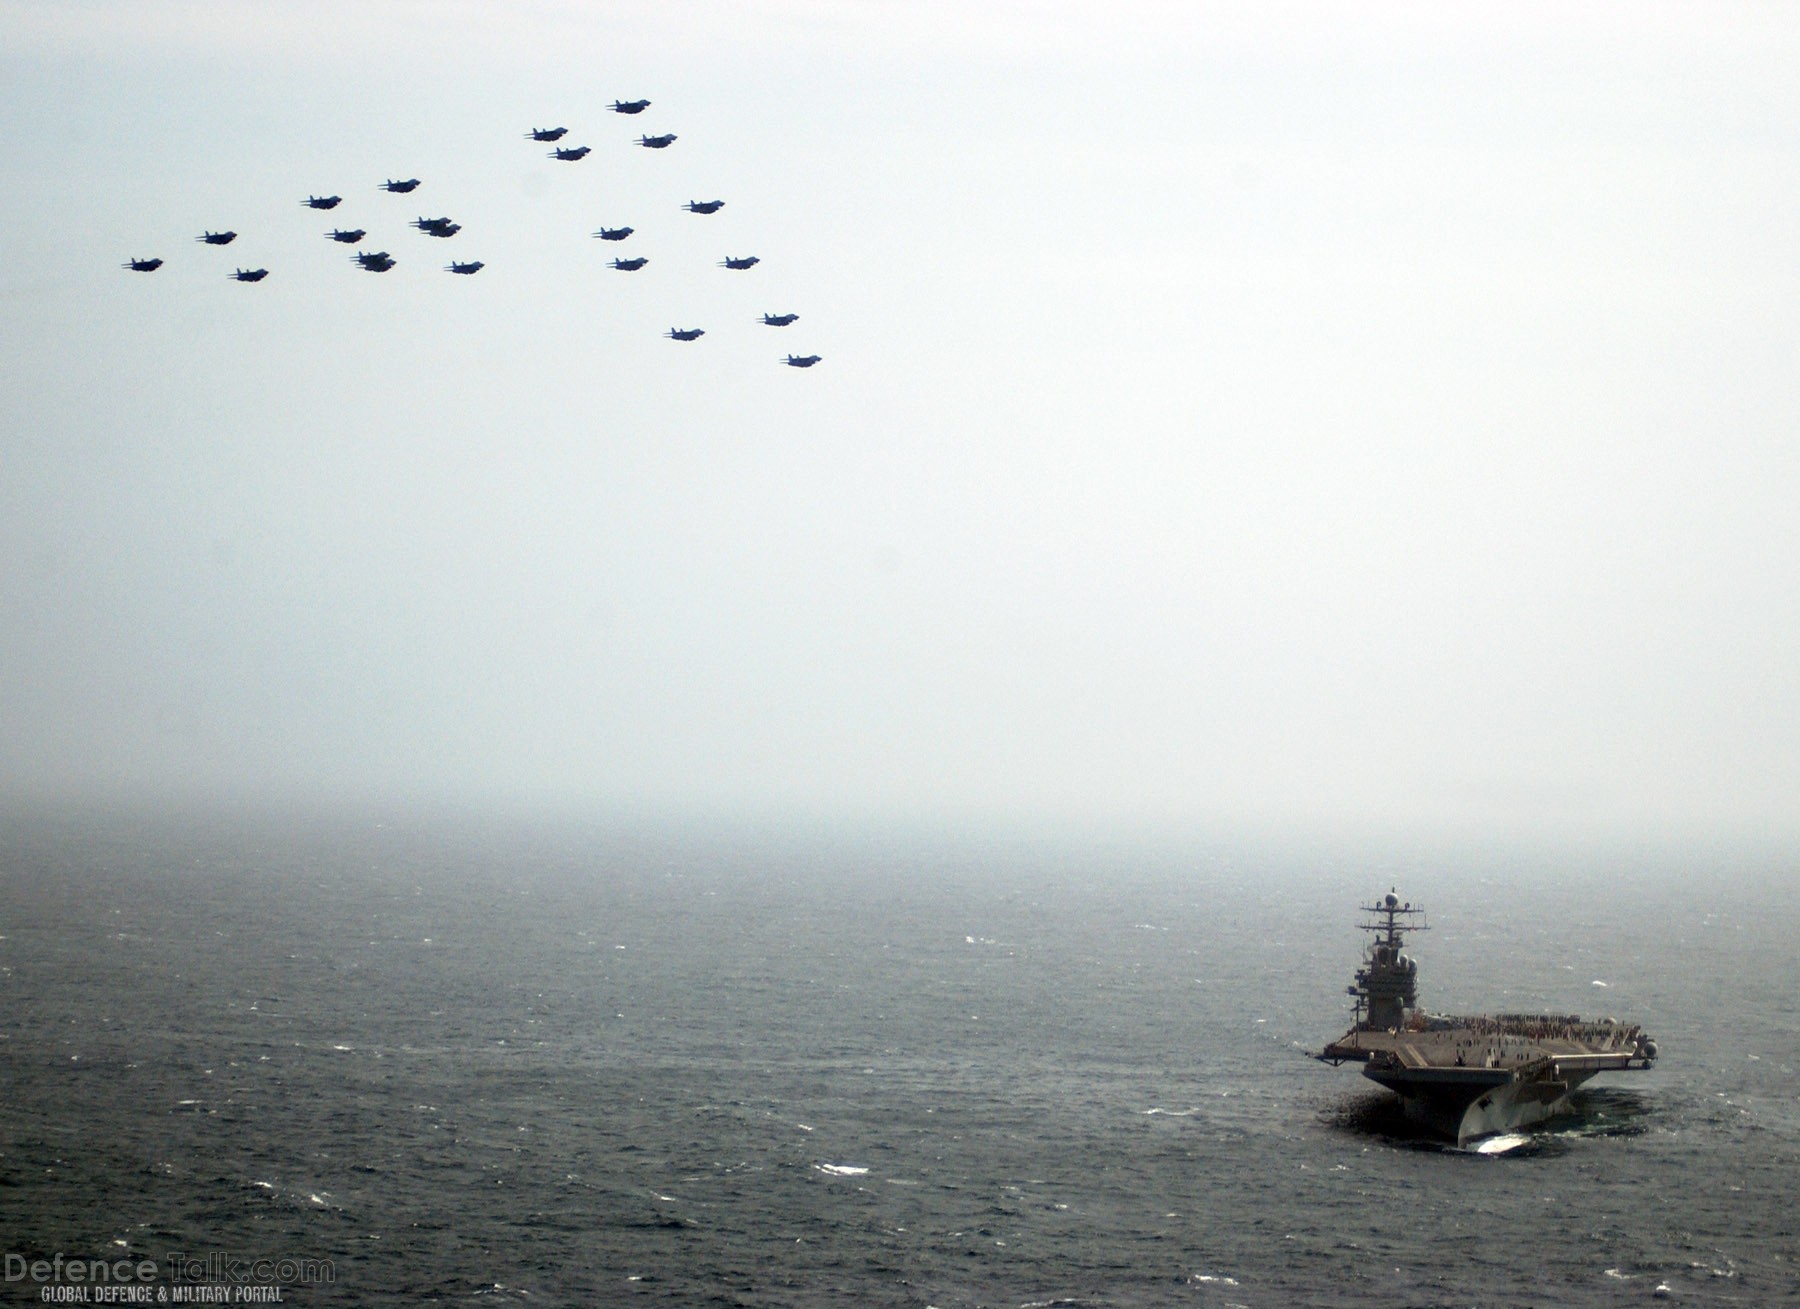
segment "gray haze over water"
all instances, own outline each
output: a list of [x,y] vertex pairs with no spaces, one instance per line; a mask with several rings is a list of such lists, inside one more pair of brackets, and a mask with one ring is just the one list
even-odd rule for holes
[[[1795,439],[1800,17],[1778,6],[1435,7],[759,4],[45,4],[0,2],[0,225],[0,789],[25,798],[383,797],[553,806],[642,817],[1595,839],[1793,842],[1800,791],[1800,470]],[[400,266],[365,276],[320,234],[335,219],[371,226]],[[654,262],[629,279],[604,269],[595,227],[631,222]],[[556,123],[596,153],[562,166],[522,133]],[[449,244],[403,227],[440,212],[465,224]],[[441,275],[447,248],[489,264],[477,278]],[[663,153],[628,144],[640,129],[680,134]],[[655,102],[641,121],[603,110],[637,94]],[[690,321],[710,331],[689,349],[659,335]],[[824,355],[808,373],[778,366],[787,348]],[[704,221],[678,207],[716,194],[729,207]],[[727,252],[763,256],[747,275],[713,267]],[[242,236],[218,252],[192,238],[226,226]],[[383,178],[414,176],[416,197],[380,195]],[[271,268],[253,287],[225,280],[233,266]],[[346,197],[333,215],[298,204],[320,192]],[[779,332],[751,320],[784,309],[803,317]],[[152,254],[168,264],[147,277],[118,264]]]

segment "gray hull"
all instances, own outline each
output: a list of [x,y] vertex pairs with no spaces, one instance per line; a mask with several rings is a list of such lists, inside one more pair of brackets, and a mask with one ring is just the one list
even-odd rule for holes
[[1513,1132],[1541,1123],[1565,1108],[1569,1094],[1592,1076],[1592,1072],[1572,1071],[1561,1075],[1517,1076],[1505,1070],[1388,1070],[1365,1066],[1365,1075],[1399,1095],[1408,1118],[1462,1145],[1490,1136]]

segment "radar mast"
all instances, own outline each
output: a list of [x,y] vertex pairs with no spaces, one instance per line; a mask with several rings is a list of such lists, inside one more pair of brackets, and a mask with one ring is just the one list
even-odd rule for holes
[[1423,908],[1401,903],[1392,891],[1374,904],[1359,907],[1367,917],[1358,927],[1374,935],[1364,954],[1364,965],[1355,973],[1355,983],[1346,990],[1356,998],[1356,1030],[1397,1031],[1405,1027],[1416,1005],[1416,961],[1403,952],[1405,932],[1429,930]]

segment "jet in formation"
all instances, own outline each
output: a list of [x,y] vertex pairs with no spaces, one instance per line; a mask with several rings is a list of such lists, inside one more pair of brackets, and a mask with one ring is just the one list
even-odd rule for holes
[[798,320],[799,315],[795,313],[788,313],[773,315],[765,313],[761,317],[760,321],[765,325],[780,327],[787,326]]
[[786,365],[798,368],[809,368],[821,361],[821,356],[816,355],[797,356],[790,354],[782,360]]
[[398,263],[385,251],[377,252],[358,252],[351,257],[364,270],[379,273],[389,271]]
[[410,193],[420,185],[420,180],[415,178],[402,181],[388,179],[379,188],[390,193],[401,194]]
[[429,219],[422,217],[410,224],[417,229],[434,237],[444,238],[453,237],[462,227],[447,217]]
[[345,230],[341,229],[334,229],[325,236],[336,242],[348,244],[354,244],[359,242],[367,235],[366,230],[362,229]]
[[133,258],[122,266],[130,271],[147,272],[152,272],[161,267],[164,261],[160,258],[143,259]]
[[336,195],[322,197],[316,196],[309,196],[307,200],[301,202],[306,206],[315,210],[329,210],[336,207],[341,201],[341,197]]
[[747,270],[760,262],[760,258],[756,256],[746,257],[728,257],[721,262],[720,266],[730,269],[739,270]]
[[712,200],[704,202],[691,201],[686,203],[683,207],[688,212],[699,214],[714,214],[726,204],[723,200]]
[[593,234],[596,238],[613,242],[621,241],[633,234],[634,228],[627,226],[618,228],[603,228]]
[[646,265],[648,261],[646,257],[640,256],[626,259],[616,258],[611,261],[609,266],[620,271],[637,271]]
[[564,126],[550,129],[532,129],[527,138],[539,142],[554,142],[559,140],[566,134],[567,130]]
[[264,268],[249,270],[240,268],[230,275],[231,279],[241,282],[259,282],[268,276],[268,270]]
[[570,148],[558,148],[551,152],[549,157],[562,161],[579,161],[591,152],[591,148],[586,146]]
[[668,338],[679,341],[693,341],[704,334],[704,329],[694,328],[688,329],[672,328],[665,334]]
[[471,275],[481,270],[485,265],[480,261],[471,261],[467,262],[454,262],[444,270],[456,274]]
[[226,245],[236,239],[237,233],[233,231],[216,232],[208,231],[199,236],[197,240],[210,245]]
[[651,103],[647,98],[628,102],[614,101],[610,107],[614,111],[621,114],[633,115],[643,112]]
[[647,148],[656,149],[663,149],[672,144],[678,138],[673,132],[654,136],[640,136],[637,143]]

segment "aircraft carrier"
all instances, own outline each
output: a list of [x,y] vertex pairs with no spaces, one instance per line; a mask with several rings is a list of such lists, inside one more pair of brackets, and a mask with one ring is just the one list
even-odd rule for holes
[[1658,1047],[1639,1027],[1604,1018],[1587,1022],[1575,1015],[1501,1014],[1465,1017],[1430,1014],[1416,1007],[1416,962],[1403,948],[1406,933],[1428,930],[1423,910],[1390,894],[1362,908],[1361,928],[1372,936],[1348,993],[1356,998],[1354,1026],[1315,1056],[1328,1063],[1361,1062],[1364,1075],[1400,1095],[1409,1117],[1461,1145],[1537,1123],[1551,1117],[1574,1089],[1600,1072],[1649,1069],[1657,1058]]

